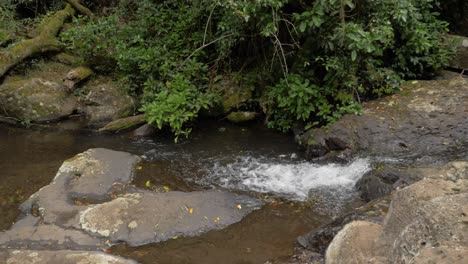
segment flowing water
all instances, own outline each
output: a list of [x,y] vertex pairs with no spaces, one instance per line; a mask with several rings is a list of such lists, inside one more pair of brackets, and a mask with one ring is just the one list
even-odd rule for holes
[[284,257],[292,254],[295,238],[326,222],[333,216],[360,204],[353,189],[354,183],[370,168],[367,159],[358,159],[348,165],[332,164],[313,164],[304,160],[290,136],[276,133],[256,125],[246,127],[207,121],[195,129],[190,139],[175,145],[169,135],[159,135],[149,139],[137,139],[127,134],[117,135],[105,135],[85,130],[74,130],[75,122],[66,122],[51,129],[24,129],[0,126],[0,230],[8,229],[19,215],[18,205],[43,186],[49,184],[63,160],[90,148],[101,147],[130,152],[141,156],[143,160],[142,168],[133,183],[140,188],[160,188],[166,185],[170,190],[189,191],[216,188],[223,188],[261,198],[265,201],[265,206],[249,215],[244,220],[223,230],[209,232],[198,237],[177,239],[161,243],[132,248],[122,244],[111,248],[111,252],[138,260],[142,263],[263,263],[268,260]]

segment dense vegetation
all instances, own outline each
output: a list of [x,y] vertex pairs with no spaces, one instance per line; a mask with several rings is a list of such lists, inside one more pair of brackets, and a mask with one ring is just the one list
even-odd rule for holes
[[[190,134],[189,123],[197,117],[200,111],[217,105],[221,99],[220,91],[212,88],[216,82],[231,73],[256,89],[248,108],[265,113],[268,127],[286,131],[296,124],[308,127],[325,125],[336,120],[346,113],[360,113],[360,101],[395,92],[403,80],[411,78],[426,78],[446,65],[452,53],[444,40],[444,35],[448,30],[448,24],[438,19],[439,2],[434,0],[319,0],[311,1],[289,0],[178,0],[81,1],[98,14],[98,18],[85,16],[76,16],[73,27],[61,34],[61,39],[67,49],[83,58],[86,63],[107,74],[113,73],[128,93],[141,97],[142,104],[141,111],[145,112],[149,122],[160,127],[168,125],[177,136]],[[16,26],[8,24],[19,7],[24,9],[39,1],[41,7],[38,13],[63,7],[62,1],[44,1],[18,0],[0,4],[1,16],[0,43],[16,30]]]

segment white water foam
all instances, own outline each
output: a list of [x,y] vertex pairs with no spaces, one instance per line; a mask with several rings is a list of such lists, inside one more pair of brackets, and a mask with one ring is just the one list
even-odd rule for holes
[[209,176],[203,179],[200,183],[208,184],[206,183],[216,184],[229,189],[234,189],[252,191],[263,193],[273,193],[287,198],[293,200],[303,201],[307,199],[309,190],[314,189],[327,192],[331,191],[337,193],[349,192],[355,184],[366,172],[370,170],[370,162],[365,159],[357,159],[347,165],[335,164],[328,164],[322,165],[306,162],[299,162],[271,161],[249,157],[239,157],[235,162],[226,164],[216,162]]

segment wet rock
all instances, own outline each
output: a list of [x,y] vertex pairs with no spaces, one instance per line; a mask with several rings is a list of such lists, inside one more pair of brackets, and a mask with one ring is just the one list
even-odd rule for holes
[[356,184],[356,189],[359,191],[361,198],[368,202],[375,199],[388,195],[398,187],[403,187],[409,185],[409,177],[405,175],[403,171],[393,167],[389,166],[382,165],[382,167],[379,167],[365,174]]
[[391,197],[393,196],[387,196],[382,198],[375,200],[348,213],[338,217],[331,222],[324,225],[302,236],[298,237],[297,241],[300,246],[310,251],[323,255],[325,254],[326,249],[338,232],[347,224],[353,221],[364,220],[378,223],[382,223],[390,205]]
[[104,127],[100,128],[99,131],[104,132],[110,132],[117,133],[129,130],[140,125],[145,123],[146,121],[145,117],[142,113],[141,115],[132,116],[119,119],[112,121],[104,126]]
[[455,44],[456,53],[449,65],[450,67],[462,70],[468,70],[468,38],[466,37],[451,35],[449,39],[449,41],[453,41]]
[[15,264],[77,264],[75,263],[84,264],[106,263],[109,264],[138,264],[135,261],[119,257],[106,254],[101,252],[85,251],[74,251],[70,250],[54,251],[43,251],[21,250],[7,250],[0,253],[0,260],[2,263]]
[[135,100],[124,92],[120,90],[114,82],[108,78],[103,77],[99,77],[88,82],[82,89],[87,92],[81,99],[82,105],[79,110],[79,111],[85,115],[88,121],[91,126],[98,126],[103,125],[113,120],[129,116],[135,112],[137,107]]
[[125,242],[132,246],[136,246],[154,242],[164,241],[179,236],[195,236],[213,229],[220,229],[241,220],[247,214],[260,207],[261,203],[257,200],[246,196],[233,194],[228,192],[214,190],[202,192],[173,192],[163,193],[141,192],[128,194],[109,202],[94,206],[81,213],[80,222],[82,229],[94,234],[109,238],[111,242]]
[[100,239],[92,237],[84,232],[76,229],[66,229],[53,224],[46,224],[40,223],[40,218],[29,215],[15,223],[11,229],[0,233],[0,250],[9,248],[42,250],[47,249],[67,249],[71,248],[76,249],[94,250],[100,248],[107,248],[108,246]]
[[0,103],[3,107],[2,114],[6,116],[29,122],[45,122],[54,121],[71,115],[77,107],[77,99],[66,91],[59,83],[40,78],[12,81],[7,81],[0,86]]
[[468,93],[468,79],[460,78],[456,78],[449,80],[425,81],[415,81],[409,82],[402,86],[402,91],[398,94],[362,104],[365,110],[363,116],[345,115],[342,119],[325,129],[316,129],[308,131],[300,137],[299,142],[304,146],[309,157],[316,158],[332,152],[339,152],[346,153],[346,156],[354,156],[358,153],[376,156],[393,157],[410,161],[427,158],[445,160],[449,158],[465,157],[468,140],[468,115],[466,115],[466,97]]
[[123,188],[132,180],[136,164],[140,159],[136,156],[127,153],[103,149],[91,149],[64,162],[60,168],[52,183],[44,187],[34,194],[25,202],[21,206],[22,211],[28,213],[35,210],[42,218],[45,223],[57,224],[63,226],[72,226],[76,227],[78,213],[87,208],[76,204],[85,203],[89,201],[93,202],[107,200],[111,199],[111,195],[114,190],[119,190]]
[[367,263],[371,259],[374,248],[375,241],[379,236],[382,230],[382,226],[381,225],[365,221],[355,221],[346,225],[335,237],[329,246],[326,253],[326,264],[358,264]]
[[[428,263],[424,261],[440,259],[442,263],[461,263],[468,258],[468,238],[465,234],[468,211],[468,175],[464,174],[463,178],[459,178],[454,181],[443,179],[454,173],[466,171],[465,162],[455,162],[445,166],[445,173],[432,174],[433,178],[426,178],[396,192],[387,216],[378,235],[366,236],[368,229],[362,230],[354,228],[356,232],[348,230],[355,224],[347,225],[334,239],[327,251],[326,263],[340,263],[339,260],[356,260],[356,263],[362,263],[366,260],[371,263]],[[366,222],[363,226],[371,226],[371,222]]]
[[231,112],[227,117],[228,120],[234,123],[241,123],[251,121],[255,119],[257,115],[257,113],[255,112]]
[[133,131],[133,136],[138,137],[148,137],[154,135],[157,131],[157,129],[155,127],[148,124],[146,124],[142,126]]

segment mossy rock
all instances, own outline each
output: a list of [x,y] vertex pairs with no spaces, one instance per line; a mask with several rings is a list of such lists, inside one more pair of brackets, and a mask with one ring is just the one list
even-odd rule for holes
[[234,123],[242,123],[252,121],[256,118],[258,114],[255,112],[231,112],[227,117],[228,120]]
[[104,132],[110,132],[117,133],[129,130],[130,129],[134,128],[143,124],[146,122],[145,117],[142,113],[141,115],[132,116],[120,119],[115,120],[109,123],[99,130],[99,131]]
[[132,115],[136,112],[137,106],[136,100],[134,99],[119,88],[116,83],[112,81],[112,79],[105,77],[99,77],[90,81],[82,88],[84,92],[80,98],[82,105],[79,110],[88,118],[88,123],[92,126],[101,126],[111,121]]
[[30,122],[48,122],[60,119],[71,115],[77,107],[77,98],[66,92],[60,84],[39,78],[20,80],[9,82],[5,82],[0,88],[0,101],[3,107],[3,115]]
[[217,93],[221,95],[221,100],[216,106],[212,108],[211,113],[213,115],[222,115],[227,113],[236,108],[242,104],[248,101],[252,98],[255,87],[252,85],[246,84],[241,81],[230,77],[232,76],[225,76],[224,78],[216,82],[211,86],[210,90]]
[[467,70],[468,68],[468,38],[466,37],[451,35],[448,39],[449,43],[454,43],[455,45],[456,52],[454,58],[450,61],[449,66],[459,69],[463,70]]

